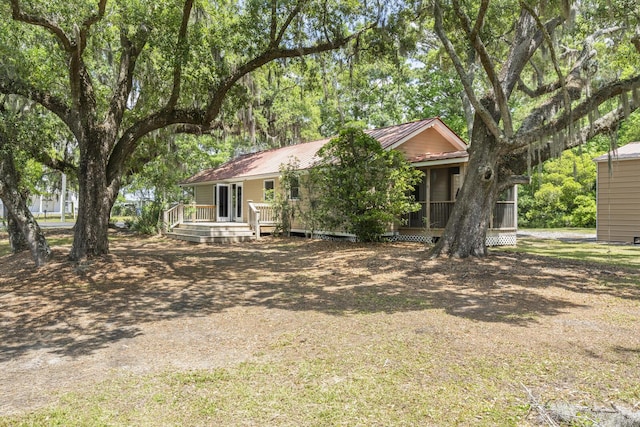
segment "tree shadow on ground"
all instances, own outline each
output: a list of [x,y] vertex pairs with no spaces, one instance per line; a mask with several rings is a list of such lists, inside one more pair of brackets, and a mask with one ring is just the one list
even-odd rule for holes
[[[611,286],[603,286],[599,274],[582,265],[517,254],[501,254],[482,260],[428,260],[423,246],[406,244],[371,245],[290,239],[270,239],[260,242],[229,245],[193,245],[157,239],[121,239],[113,243],[111,255],[79,265],[66,261],[60,252],[47,267],[33,271],[26,255],[0,257],[0,300],[2,304],[0,339],[0,361],[6,361],[36,349],[46,348],[49,352],[71,357],[86,355],[120,340],[137,336],[143,323],[192,316],[205,316],[238,306],[299,311],[314,311],[337,316],[365,313],[388,313],[440,309],[451,315],[481,322],[499,322],[524,327],[535,324],[540,316],[554,316],[585,306],[571,297],[577,293],[600,293],[623,298],[640,299],[637,271],[631,282],[624,282],[631,271],[607,276]],[[546,291],[556,287],[564,291],[562,296]]]

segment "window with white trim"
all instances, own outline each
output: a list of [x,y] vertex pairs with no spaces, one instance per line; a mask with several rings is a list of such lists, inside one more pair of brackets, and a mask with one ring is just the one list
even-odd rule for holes
[[269,202],[274,201],[275,197],[275,181],[273,180],[264,180],[263,183],[263,199],[265,202]]
[[290,180],[290,185],[289,198],[292,200],[298,200],[299,198],[300,193],[299,184],[299,178],[295,176],[292,176]]

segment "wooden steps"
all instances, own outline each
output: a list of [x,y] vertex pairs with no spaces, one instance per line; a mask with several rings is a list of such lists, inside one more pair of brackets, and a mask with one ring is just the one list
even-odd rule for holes
[[255,233],[247,223],[242,223],[227,222],[223,223],[182,223],[171,231],[164,234],[168,237],[180,240],[198,243],[232,243],[249,241],[255,239]]

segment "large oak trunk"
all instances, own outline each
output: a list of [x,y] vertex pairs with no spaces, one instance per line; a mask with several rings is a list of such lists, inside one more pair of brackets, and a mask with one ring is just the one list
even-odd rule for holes
[[18,222],[12,214],[7,211],[6,215],[7,221],[7,228],[9,240],[11,251],[14,254],[29,250],[29,245],[25,235],[22,231]]
[[51,257],[51,250],[42,231],[23,200],[16,208],[14,213],[9,212],[9,229],[13,228],[19,230],[23,237],[21,238],[17,236],[15,230],[10,236],[12,248],[14,252],[23,250],[25,241],[35,263],[37,267],[45,265]]
[[493,137],[486,128],[476,122],[474,129],[473,143],[469,150],[470,156],[466,176],[443,234],[431,252],[432,257],[442,256],[465,257],[474,256],[481,257],[487,255],[486,240],[487,231],[490,221],[490,216],[497,197],[498,182],[497,165],[499,158],[498,145]]
[[36,266],[42,266],[50,259],[51,251],[45,237],[35,219],[29,210],[24,197],[18,190],[18,175],[15,169],[13,157],[10,153],[4,152],[0,161],[0,194],[4,205],[8,211],[7,220],[11,246],[14,253],[29,249]]
[[111,209],[117,195],[117,190],[113,190],[112,186],[108,185],[107,178],[107,162],[99,151],[85,156],[85,160],[81,162],[79,170],[79,206],[74,235],[74,239],[70,255],[70,259],[78,261],[94,257],[109,254],[108,227]]

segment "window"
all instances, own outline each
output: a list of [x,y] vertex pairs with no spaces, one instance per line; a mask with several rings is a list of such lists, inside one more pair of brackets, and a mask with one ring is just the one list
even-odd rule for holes
[[290,191],[289,198],[293,200],[298,200],[299,198],[299,178],[297,177],[291,177],[290,184]]
[[266,202],[270,201],[269,202],[274,200],[275,192],[275,184],[274,180],[265,180],[263,183],[263,200]]

